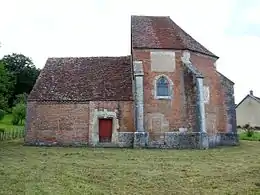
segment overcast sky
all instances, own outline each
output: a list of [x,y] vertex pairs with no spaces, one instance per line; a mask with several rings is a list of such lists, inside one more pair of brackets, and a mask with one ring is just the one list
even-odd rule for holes
[[111,56],[126,55],[130,54],[130,16],[135,14],[138,15],[155,15],[170,16],[173,20],[198,41],[221,58],[217,62],[217,69],[235,82],[235,97],[237,103],[248,93],[250,89],[254,90],[254,94],[260,96],[260,73],[258,57],[260,53],[260,0],[254,0],[155,0],[157,1],[149,0],[0,0],[0,40],[1,44],[0,53],[0,57],[14,52],[23,54],[32,58],[37,67],[42,68],[48,57],[89,56]]

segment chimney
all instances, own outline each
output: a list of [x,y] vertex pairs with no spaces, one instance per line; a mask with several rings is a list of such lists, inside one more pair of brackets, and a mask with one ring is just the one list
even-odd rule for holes
[[250,95],[254,96],[253,95],[253,90],[250,90]]

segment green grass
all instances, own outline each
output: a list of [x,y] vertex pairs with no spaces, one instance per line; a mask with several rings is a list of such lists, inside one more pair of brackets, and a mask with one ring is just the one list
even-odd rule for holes
[[241,146],[204,150],[156,150],[148,149],[144,150],[138,149],[108,149],[45,147],[24,147],[21,140],[0,142],[0,194],[56,194],[128,194],[183,194],[222,194],[260,194],[260,142],[241,141]]
[[2,120],[0,120],[0,128],[7,130],[20,129],[22,129],[24,126],[24,121],[23,124],[21,125],[14,126],[12,123],[12,115],[10,114],[6,114]]
[[243,132],[239,133],[239,136],[240,140],[244,140],[255,141],[260,141],[260,132],[254,132],[252,136],[251,137],[247,136],[247,133],[246,132]]

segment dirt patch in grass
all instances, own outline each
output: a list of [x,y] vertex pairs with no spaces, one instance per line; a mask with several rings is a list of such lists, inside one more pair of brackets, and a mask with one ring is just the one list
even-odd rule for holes
[[0,142],[0,194],[93,194],[192,194],[256,194],[260,193],[260,158],[258,157],[260,152],[260,142],[241,141],[241,146],[206,150],[156,150],[148,149],[144,150],[140,149],[136,150],[132,149],[102,149],[80,148],[70,148],[26,147],[22,145],[22,141]]

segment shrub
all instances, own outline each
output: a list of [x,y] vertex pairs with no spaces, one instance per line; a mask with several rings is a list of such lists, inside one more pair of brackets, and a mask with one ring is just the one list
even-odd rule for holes
[[252,137],[254,133],[254,130],[252,129],[248,129],[247,128],[246,133],[248,137]]
[[20,103],[25,104],[26,104],[27,98],[28,95],[26,93],[20,94],[19,94],[14,97],[16,98],[14,102],[15,104],[15,105]]
[[5,112],[4,110],[0,109],[0,120],[2,120],[4,118]]
[[244,140],[255,141],[260,141],[260,133],[256,132],[255,131],[251,137],[248,136],[246,132],[242,132],[244,133],[240,133],[239,136],[240,140]]
[[19,117],[17,115],[13,115],[12,121],[11,121],[13,125],[18,125],[20,121]]
[[4,128],[0,128],[0,133],[4,133],[5,131],[5,129]]
[[244,125],[243,128],[245,129],[249,129],[250,128],[250,124],[248,123]]
[[8,106],[7,107],[8,103],[6,97],[4,97],[0,92],[0,109],[2,110],[6,110]]
[[249,125],[251,124],[247,124],[242,127],[245,129],[245,130],[247,137],[252,137],[254,133],[254,128]]
[[12,110],[13,117],[12,122],[13,125],[18,125],[19,123],[22,124],[22,122],[25,118],[26,112],[26,108],[25,104],[21,103],[18,103]]

